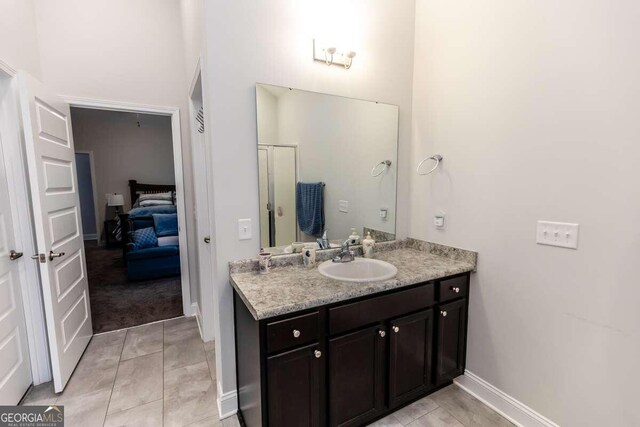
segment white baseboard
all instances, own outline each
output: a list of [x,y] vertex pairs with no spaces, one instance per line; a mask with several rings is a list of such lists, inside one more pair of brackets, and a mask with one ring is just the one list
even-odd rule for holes
[[84,234],[83,236],[83,240],[97,240],[97,234]]
[[202,326],[202,318],[200,310],[197,302],[193,302],[195,303],[192,303],[192,313],[196,318],[197,323],[200,335],[202,340],[204,341],[204,338]]
[[238,400],[237,391],[233,390],[223,394],[221,384],[218,380],[217,385],[218,393],[218,397],[217,401],[220,420],[234,415],[238,412]]
[[454,381],[455,384],[468,393],[472,395],[516,425],[523,427],[559,427],[557,424],[522,403],[471,372],[466,370],[464,375],[457,377]]

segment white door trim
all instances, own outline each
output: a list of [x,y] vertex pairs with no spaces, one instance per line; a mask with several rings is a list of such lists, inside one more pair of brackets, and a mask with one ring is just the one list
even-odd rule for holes
[[17,71],[8,64],[0,59],[0,77],[6,77],[10,78],[16,75]]
[[[214,292],[208,281],[203,281],[202,278],[210,277],[212,273],[211,247],[215,240],[211,234],[211,227],[209,215],[208,193],[209,177],[207,173],[206,124],[205,128],[205,134],[200,135],[197,129],[196,118],[197,112],[194,103],[195,92],[198,88],[198,82],[201,82],[201,73],[200,60],[198,60],[190,88],[188,105],[189,113],[192,154],[192,168],[196,177],[204,177],[205,194],[202,194],[200,184],[194,179],[194,190],[196,226],[196,244],[198,259],[198,286],[200,301],[195,312],[199,322],[202,339],[206,342],[214,339],[213,316],[213,306]],[[208,234],[210,238],[209,248],[202,249],[206,245],[202,240]],[[198,100],[203,104],[203,99]]]
[[[12,217],[16,242],[21,247],[16,250],[23,252],[26,259],[37,252],[31,212],[28,174],[26,168],[26,161],[24,157],[21,124],[18,107],[17,79],[15,70],[0,60],[0,78],[6,86],[7,93],[0,97],[0,129],[4,136],[2,141],[9,187],[9,197],[12,210]],[[52,376],[46,326],[37,262],[23,262],[19,270],[32,375],[34,385],[51,381]]]
[[181,129],[180,124],[180,109],[177,107],[159,106],[140,104],[109,100],[101,100],[68,96],[60,97],[72,107],[136,113],[153,114],[171,117],[174,165],[179,232],[181,283],[184,316],[193,316],[193,311],[191,301],[188,251],[187,240],[186,214],[184,188]]
[[96,182],[95,171],[94,155],[92,150],[75,150],[75,153],[82,154],[86,154],[89,156],[91,172],[92,188],[92,192],[94,204],[94,209],[96,229],[96,236],[97,244],[100,245],[101,241],[101,232],[102,228],[99,223],[99,207]]

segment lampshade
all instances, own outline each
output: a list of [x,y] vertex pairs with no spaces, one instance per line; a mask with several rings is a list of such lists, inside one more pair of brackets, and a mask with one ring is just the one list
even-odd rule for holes
[[124,198],[122,194],[111,193],[107,193],[109,194],[106,194],[107,201],[107,205],[110,206],[123,206],[124,204]]

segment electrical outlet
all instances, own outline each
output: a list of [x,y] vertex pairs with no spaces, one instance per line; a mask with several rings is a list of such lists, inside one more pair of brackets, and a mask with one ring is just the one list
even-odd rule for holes
[[252,238],[252,223],[250,218],[248,219],[239,219],[238,222],[238,236],[239,240],[248,240]]
[[339,204],[338,206],[339,212],[341,212],[348,213],[349,203],[348,201],[344,200],[339,200]]
[[536,240],[538,244],[562,247],[566,248],[577,249],[578,243],[579,224],[544,221],[537,221],[537,227]]

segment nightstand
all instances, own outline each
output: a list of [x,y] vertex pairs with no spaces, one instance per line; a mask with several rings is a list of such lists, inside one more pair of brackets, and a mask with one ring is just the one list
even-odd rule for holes
[[122,246],[122,241],[117,240],[114,233],[118,223],[115,219],[104,220],[104,232],[105,246],[108,248],[117,248]]

